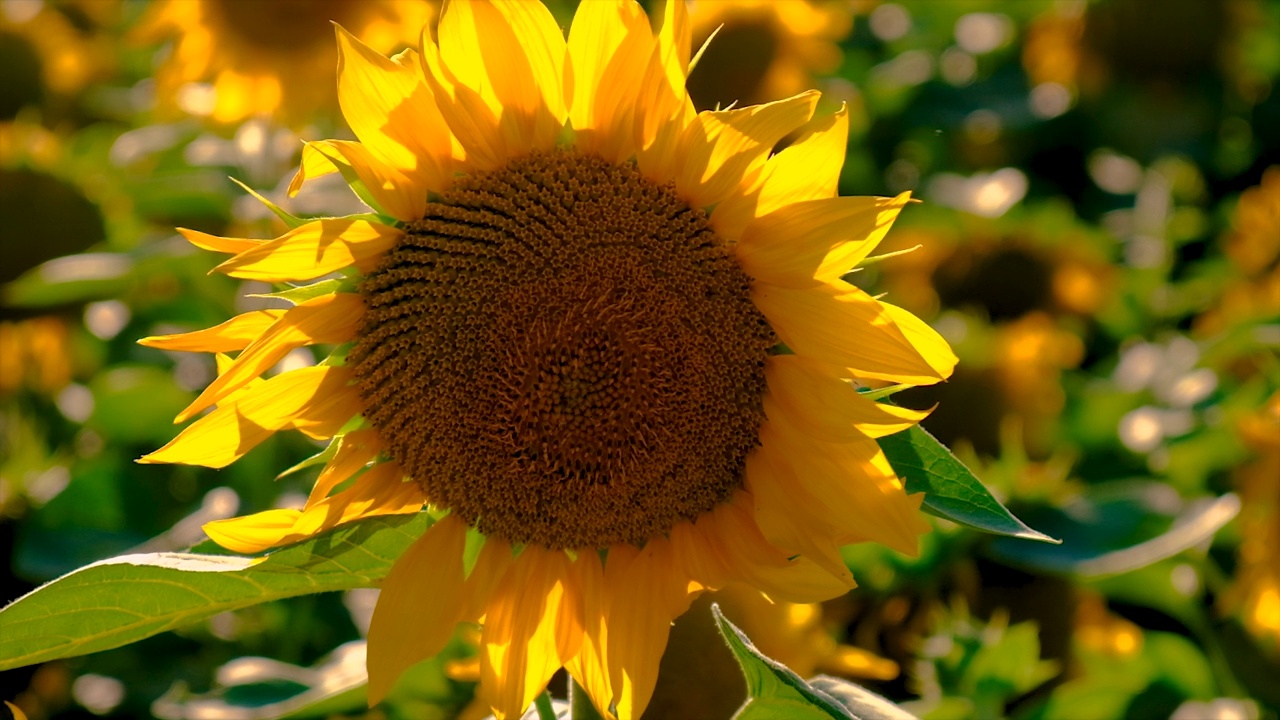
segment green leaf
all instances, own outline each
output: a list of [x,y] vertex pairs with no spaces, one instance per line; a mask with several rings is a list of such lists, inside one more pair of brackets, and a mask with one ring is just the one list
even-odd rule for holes
[[23,307],[45,307],[109,297],[119,297],[129,287],[136,268],[136,260],[128,254],[100,252],[96,253],[83,253],[52,259],[26,272],[3,288],[0,297],[4,304]]
[[1082,578],[1100,578],[1132,572],[1206,543],[1241,511],[1240,497],[1229,493],[1216,498],[1183,499],[1163,482],[1155,481],[1110,482],[1107,487],[1088,490],[1061,508],[1042,507],[1033,510],[1035,522],[1068,541],[1059,547],[1034,546],[997,539],[986,549],[992,556],[1007,563],[1044,572],[1067,574]]
[[916,720],[913,715],[881,696],[871,692],[851,681],[824,675],[820,675],[809,680],[810,685],[840,702],[851,714],[860,720]]
[[181,553],[160,553],[128,555],[94,563],[37,588],[0,611],[0,670],[115,648],[228,611],[288,597],[360,587],[375,587],[397,558],[432,523],[428,513],[376,518],[350,524],[259,558]]
[[1017,518],[994,497],[970,470],[933,436],[919,426],[914,426],[905,431],[880,438],[878,442],[895,472],[904,479],[908,493],[924,492],[923,509],[933,515],[985,532],[1056,544],[1061,542],[1035,530]]
[[259,720],[321,718],[367,710],[367,677],[365,672],[366,642],[361,640],[343,644],[321,663],[313,667],[302,667],[263,657],[240,657],[219,668],[217,686],[212,692],[200,694],[190,692],[184,682],[179,681],[152,704],[151,713],[162,720],[179,720],[198,715],[209,707],[223,707],[227,712],[223,717],[251,717]]
[[712,614],[720,631],[743,672],[751,699],[734,717],[739,720],[758,720],[792,718],[799,720],[811,718],[825,720],[857,720],[839,702],[808,684],[787,667],[761,654],[741,630],[728,621],[720,610],[718,604],[712,604]]

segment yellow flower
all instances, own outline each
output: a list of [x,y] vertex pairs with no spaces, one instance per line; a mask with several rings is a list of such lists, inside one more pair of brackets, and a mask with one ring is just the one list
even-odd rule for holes
[[1216,305],[1197,319],[1197,329],[1207,333],[1221,332],[1238,323],[1269,319],[1280,315],[1280,166],[1271,166],[1264,173],[1260,184],[1244,191],[1241,195],[1234,214],[1231,231],[1222,238],[1223,247],[1237,274],[1226,285]]
[[1223,606],[1239,613],[1247,629],[1256,636],[1269,642],[1273,650],[1280,649],[1280,567],[1276,562],[1275,551],[1280,541],[1280,392],[1272,395],[1259,411],[1243,419],[1238,427],[1241,437],[1256,457],[1236,471],[1237,483],[1242,502],[1241,523],[1242,542],[1239,549],[1239,563],[1235,580],[1223,598]]
[[803,0],[697,0],[689,6],[694,47],[700,47],[715,33],[690,76],[688,88],[697,108],[710,108],[761,103],[791,96],[812,86],[812,74],[834,72],[841,64],[842,54],[836,43],[848,35],[852,27],[852,8],[850,3]]
[[[30,45],[39,63],[39,83],[53,94],[66,96],[79,92],[93,82],[108,77],[115,68],[115,56],[109,34],[104,29],[115,24],[120,12],[120,3],[114,0],[72,0],[64,3],[23,2],[0,2],[0,34],[15,36]],[[20,63],[15,63],[4,70],[5,82],[19,85],[23,79],[13,77]],[[6,96],[13,91],[6,88]]]
[[[802,603],[838,596],[853,586],[838,545],[873,540],[910,554],[928,527],[873,439],[906,428],[924,414],[866,400],[847,377],[926,385],[948,377],[956,361],[945,342],[923,322],[839,279],[873,250],[909,198],[836,197],[847,132],[845,111],[813,119],[817,93],[730,111],[695,113],[685,88],[691,43],[684,4],[671,2],[657,36],[635,1],[581,3],[566,40],[548,10],[537,1],[447,3],[435,36],[424,31],[419,48],[386,59],[340,28],[339,100],[357,140],[308,143],[294,187],[319,174],[340,170],[379,215],[313,220],[270,242],[183,232],[196,246],[233,255],[217,268],[233,277],[298,284],[353,267],[345,279],[325,279],[291,310],[245,313],[209,330],[142,341],[158,348],[240,354],[179,418],[217,406],[143,461],[225,467],[278,430],[296,429],[313,438],[340,437],[303,510],[278,509],[206,526],[209,536],[233,551],[252,552],[303,539],[342,523],[374,515],[418,512],[426,503],[439,518],[389,571],[369,632],[370,700],[378,703],[406,667],[438,652],[460,622],[481,622],[481,691],[499,717],[519,716],[558,668],[565,666],[602,712],[637,718],[649,701],[671,621],[701,592],[741,581],[778,600]],[[259,379],[295,347],[336,344],[326,363]],[[776,141],[795,131],[797,142],[771,157]]]
[[0,399],[25,386],[42,393],[51,394],[63,388],[71,379],[72,364],[69,333],[65,322],[57,316],[43,316],[15,322],[0,322]]
[[[414,44],[418,30],[434,15],[436,4],[427,0],[223,0],[163,0],[150,7],[134,35],[138,41],[153,42],[176,36],[174,47],[156,74],[156,93],[161,107],[171,112],[176,106],[194,114],[209,115],[218,122],[233,123],[255,115],[283,115],[290,121],[302,121],[313,111],[332,104],[336,56],[333,51],[331,21],[344,25],[364,42],[383,52]],[[189,82],[211,81],[213,93],[190,92]]]

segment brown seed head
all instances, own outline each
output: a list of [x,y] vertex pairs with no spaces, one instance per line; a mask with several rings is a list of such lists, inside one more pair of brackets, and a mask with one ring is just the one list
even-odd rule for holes
[[550,548],[599,548],[618,543],[639,544],[707,511],[740,487],[745,457],[758,444],[766,353],[775,341],[769,325],[750,300],[749,281],[724,241],[710,229],[706,216],[634,169],[570,151],[532,154],[496,171],[462,180],[407,228],[406,236],[361,286],[369,310],[351,358],[366,405],[366,415],[395,458],[423,488],[433,504],[446,507],[488,535]]

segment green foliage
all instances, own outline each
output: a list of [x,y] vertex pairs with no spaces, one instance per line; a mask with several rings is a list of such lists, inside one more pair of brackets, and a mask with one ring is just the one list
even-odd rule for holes
[[911,707],[925,720],[969,718],[975,720],[1004,717],[1009,704],[1056,676],[1062,670],[1057,663],[1041,659],[1039,629],[1033,621],[1009,625],[1006,617],[996,617],[989,625],[970,617],[966,608],[962,604],[939,617],[933,634],[924,640],[919,667],[916,672],[924,699]]
[[990,492],[951,452],[924,429],[917,425],[903,431],[877,440],[895,472],[903,478],[908,493],[925,492],[922,508],[931,514],[980,530],[996,534],[1050,543],[1061,542],[1031,528],[1015,517]]
[[788,718],[799,720],[856,720],[860,717],[868,720],[891,719],[893,715],[865,715],[855,717],[840,701],[806,682],[785,666],[761,654],[741,630],[726,619],[717,605],[712,605],[712,613],[722,636],[732,652],[747,681],[748,701],[734,716],[736,720],[784,720]]
[[402,552],[431,523],[426,513],[408,517],[377,518],[351,524],[256,559],[179,553],[128,555],[96,563],[47,584],[0,610],[0,670],[114,648],[224,612],[273,600],[312,593],[375,586]]

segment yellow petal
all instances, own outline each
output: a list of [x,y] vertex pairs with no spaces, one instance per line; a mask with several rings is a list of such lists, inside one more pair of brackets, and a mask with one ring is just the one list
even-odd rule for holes
[[930,528],[918,512],[923,495],[907,495],[901,482],[888,465],[875,441],[869,439],[840,443],[827,443],[816,440],[786,423],[769,420],[760,429],[761,448],[757,452],[767,455],[773,472],[794,496],[796,501],[805,505],[804,514],[837,529],[841,543],[874,541],[908,554],[914,554],[919,536]]
[[404,173],[416,184],[433,191],[441,191],[452,174],[452,153],[448,129],[421,74],[420,62],[415,52],[389,60],[365,44],[340,26],[336,26],[339,53],[338,74],[338,98],[344,116],[361,143],[380,159]]
[[677,191],[696,207],[708,207],[716,204],[742,189],[743,184],[758,173],[774,147],[781,139],[807,122],[812,115],[820,94],[814,90],[787,99],[761,105],[724,111],[707,111],[700,113],[685,131],[682,141],[683,157],[676,180]]
[[683,87],[687,79],[691,50],[692,26],[689,20],[687,3],[683,0],[668,0],[664,7],[663,21],[659,34],[659,49],[672,86]]
[[754,517],[761,531],[770,543],[791,553],[801,553],[827,572],[853,586],[853,580],[842,558],[833,528],[821,517],[805,511],[805,502],[808,498],[798,496],[802,489],[786,481],[786,476],[773,469],[769,453],[755,452],[748,458],[745,470],[745,486],[753,500]]
[[951,375],[958,361],[948,343],[936,331],[913,314],[904,309],[880,300],[880,304],[907,339],[931,365],[941,378],[945,378]]
[[740,264],[749,275],[772,285],[801,289],[837,280],[860,262],[879,244],[911,196],[908,191],[894,198],[862,197],[837,197],[797,202],[783,207],[750,223],[735,248]]
[[877,402],[863,396],[846,381],[828,373],[798,356],[779,355],[767,358],[766,373],[770,400],[787,422],[818,439],[829,442],[850,441],[862,436],[877,438],[904,430],[922,420],[929,413]]
[[704,538],[725,561],[734,579],[749,584],[773,598],[798,603],[818,602],[841,595],[853,586],[851,581],[831,574],[804,556],[790,559],[778,548],[768,542],[754,519],[753,500],[749,494],[740,490],[731,501],[722,503],[698,519],[697,526]]
[[183,228],[178,228],[178,232],[192,244],[201,249],[209,251],[230,254],[239,254],[256,248],[264,244],[266,240],[256,239],[248,239],[221,237]]
[[823,364],[846,369],[855,376],[915,384],[932,384],[945,378],[908,340],[887,310],[877,301],[859,289],[840,280],[804,290],[779,288],[758,282],[753,289],[753,299],[784,343],[798,355]]
[[465,523],[454,516],[448,516],[433,525],[400,556],[385,579],[369,628],[367,665],[369,702],[371,706],[382,701],[403,672],[418,662],[438,654],[450,638],[460,618],[464,600],[463,587],[463,554],[467,529]]
[[[409,175],[373,154],[368,147],[357,142],[340,140],[324,140],[311,142],[306,145],[322,155],[348,178],[356,177],[368,191],[368,199],[374,204],[374,209],[406,222],[421,218],[426,208],[428,191],[432,189],[427,176],[417,174]],[[294,179],[300,186],[303,168]],[[442,177],[438,182],[445,183]]]
[[357,390],[349,385],[353,377],[349,368],[316,366],[284,373],[247,390],[242,396],[217,408],[188,427],[162,448],[139,459],[139,463],[175,463],[221,468],[235,461],[279,430],[293,428],[317,438],[331,436],[362,410],[362,403]]
[[384,515],[409,514],[418,512],[425,501],[420,484],[406,478],[404,470],[395,462],[384,462],[374,466],[359,476],[350,488],[324,499],[305,509],[291,531],[302,537],[310,536],[327,531],[343,524],[368,517]]
[[306,503],[307,510],[328,496],[333,489],[375,460],[382,451],[382,447],[374,430],[366,429],[349,432],[341,437],[337,451],[321,470]]
[[257,553],[280,544],[282,540],[290,531],[301,513],[293,509],[274,509],[247,516],[209,522],[202,527],[209,538],[226,549],[241,553]]
[[289,197],[295,197],[306,180],[338,172],[338,168],[325,154],[321,153],[317,147],[310,143],[305,143],[301,155],[300,166],[291,181],[287,191]]
[[597,710],[606,718],[614,717],[609,711],[614,697],[604,656],[604,650],[608,636],[608,627],[605,618],[606,593],[604,585],[603,568],[599,554],[595,552],[581,552],[573,563],[572,571],[582,598],[583,622],[583,638],[577,654],[564,665],[566,669],[582,688],[586,690]]
[[681,573],[673,547],[665,538],[651,539],[642,550],[628,545],[612,547],[605,564],[604,578],[608,593],[608,608],[605,622],[609,630],[604,652],[619,720],[639,719],[650,700],[657,680],[659,662],[668,640],[671,622],[688,608],[692,597],[688,590],[688,579]]
[[[565,87],[565,41],[550,12],[539,2],[473,0],[446,4],[437,31],[441,63],[448,71],[456,93],[458,86],[469,89],[482,99],[497,122],[497,160],[503,162],[536,149],[551,149],[566,118]],[[443,112],[452,129],[453,121],[449,112]],[[463,134],[458,133],[459,140],[466,146]]]
[[730,581],[731,572],[726,560],[704,536],[702,530],[693,522],[681,522],[671,529],[670,540],[682,572],[688,577],[693,588],[699,590],[718,590]]
[[217,269],[233,277],[278,282],[310,280],[353,265],[363,272],[371,271],[383,253],[391,249],[403,234],[400,230],[379,223],[341,218],[333,218],[314,221],[301,226],[272,241],[262,243],[222,263]]
[[636,93],[649,58],[653,51],[654,42],[648,19],[642,8],[632,0],[608,0],[579,4],[570,29],[568,48],[574,83],[574,90],[569,116],[575,132],[575,144],[583,153],[596,153],[612,162],[621,163],[634,154],[636,145],[633,128]]
[[270,368],[295,349],[308,345],[324,343],[338,344],[352,339],[359,327],[364,313],[363,299],[359,294],[337,293],[313,298],[289,309],[238,356],[230,367],[216,378],[192,403],[177,416],[176,422],[184,422],[200,411],[220,401]]
[[569,583],[569,559],[562,551],[527,546],[494,590],[486,610],[480,648],[482,685],[498,720],[509,717],[519,718],[557,670],[576,653],[582,637],[580,596]]
[[682,164],[681,144],[685,131],[696,115],[692,101],[686,89],[691,32],[685,0],[673,0],[666,4],[663,23],[637,92],[634,133],[638,144],[637,159],[639,168],[646,177],[658,183],[665,183],[676,177]]
[[188,351],[222,353],[242,350],[255,340],[285,312],[283,309],[267,309],[244,313],[213,327],[193,332],[163,336],[153,336],[139,339],[137,344],[168,351]]
[[505,541],[494,537],[486,537],[474,566],[466,581],[466,599],[462,619],[469,622],[479,622],[485,613],[494,589],[515,563],[511,545]]
[[712,224],[724,239],[738,240],[751,221],[792,203],[835,197],[848,142],[848,111],[843,105],[835,114],[812,118],[799,139],[767,160],[757,180],[749,191],[732,195],[717,206],[711,217]]
[[443,62],[440,49],[430,37],[428,28],[424,27],[421,36],[421,60],[424,78],[431,90],[438,107],[452,134],[462,149],[467,167],[476,170],[494,170],[504,165],[508,156],[504,143],[498,131],[498,116],[481,94],[458,80]]

